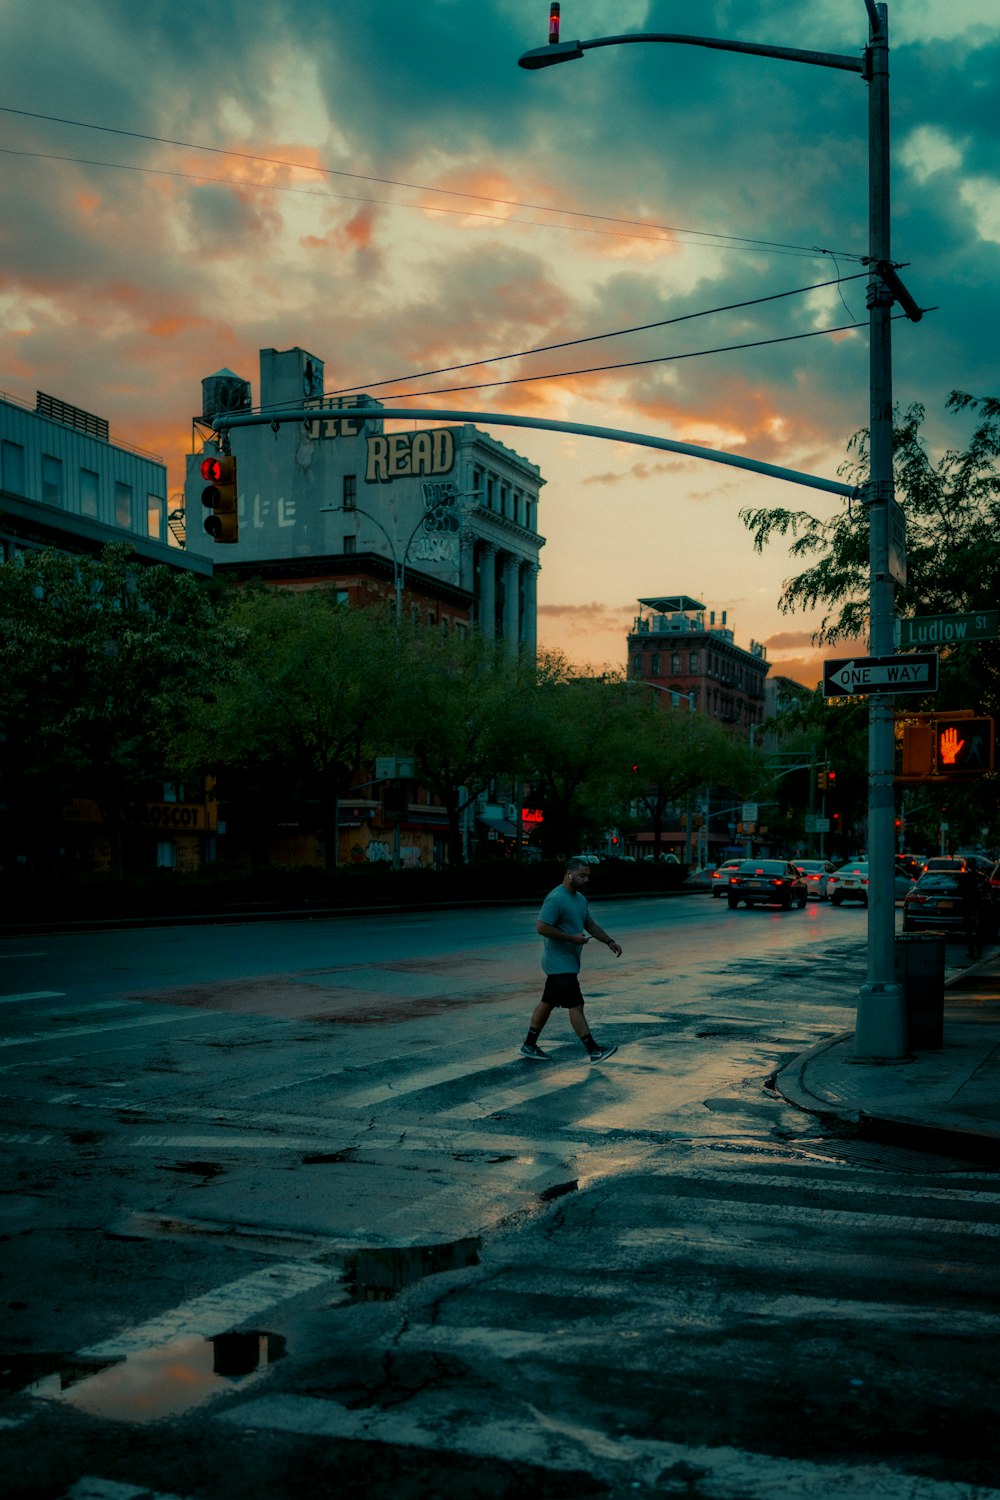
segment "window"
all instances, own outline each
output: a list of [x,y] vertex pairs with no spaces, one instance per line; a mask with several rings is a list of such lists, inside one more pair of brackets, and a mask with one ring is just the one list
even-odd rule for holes
[[674,651],[671,656],[671,674],[679,674],[681,670],[680,663],[680,652]]
[[636,654],[633,659],[633,671],[635,676],[641,677],[643,672],[643,658],[641,654]]
[[699,669],[699,654],[696,650],[689,653],[689,673],[697,673]]
[[349,591],[345,590],[336,590],[336,602],[338,606],[348,607],[350,603]]
[[63,501],[63,468],[62,461],[48,455],[42,455],[42,499],[44,503],[55,506],[61,506]]
[[150,494],[147,497],[147,535],[152,539],[163,540],[164,534],[165,501],[162,497]]
[[651,675],[655,677],[660,675],[661,667],[661,661],[659,653],[654,653],[651,659]]
[[177,864],[176,845],[172,840],[162,840],[157,842],[157,868],[175,869]]
[[99,480],[97,472],[81,469],[79,479],[80,513],[85,516],[97,518],[99,513]]
[[124,529],[132,529],[132,487],[119,481],[115,481],[115,519],[118,526]]
[[343,553],[346,555],[352,555],[356,553],[356,537],[353,535],[348,535],[343,537]]
[[24,449],[22,445],[4,440],[2,446],[2,483],[4,488],[14,494],[25,495],[25,474]]
[[510,511],[510,492],[508,486],[501,484],[500,491],[500,513],[505,516],[509,515]]
[[496,482],[493,476],[488,476],[486,484],[486,495],[488,508],[492,510],[495,509],[496,495]]
[[343,507],[346,509],[352,509],[356,508],[357,479],[356,475],[352,474],[345,474],[343,477]]

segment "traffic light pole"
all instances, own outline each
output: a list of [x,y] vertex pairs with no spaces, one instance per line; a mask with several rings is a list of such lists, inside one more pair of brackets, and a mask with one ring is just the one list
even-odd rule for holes
[[[890,261],[889,65],[887,6],[867,0],[872,25],[869,46],[869,261],[874,275],[868,290],[870,318],[870,480],[868,490],[870,622],[870,655],[891,656],[895,650],[893,580],[890,568],[890,522],[894,511],[892,354],[891,343],[892,291],[878,269]],[[899,1059],[907,1053],[904,993],[895,978],[894,827],[894,747],[893,698],[878,693],[869,699],[868,842],[869,883],[867,979],[859,994],[854,1043],[856,1058]]]

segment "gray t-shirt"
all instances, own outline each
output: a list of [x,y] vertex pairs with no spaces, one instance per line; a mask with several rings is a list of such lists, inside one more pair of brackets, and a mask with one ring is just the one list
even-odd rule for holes
[[[589,908],[586,898],[579,892],[571,892],[561,883],[546,896],[539,913],[539,920],[561,931],[575,935],[584,930]],[[567,943],[543,937],[542,969],[548,975],[580,972],[583,945]]]

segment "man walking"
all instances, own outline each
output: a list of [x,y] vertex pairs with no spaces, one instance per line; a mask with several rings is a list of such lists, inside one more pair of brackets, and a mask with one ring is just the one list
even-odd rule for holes
[[575,857],[567,863],[562,882],[549,893],[542,905],[536,926],[543,939],[542,967],[546,977],[543,995],[532,1014],[526,1038],[520,1049],[521,1055],[532,1060],[545,1061],[553,1060],[538,1044],[538,1038],[554,1008],[566,1008],[574,1031],[586,1048],[591,1063],[604,1062],[618,1050],[616,1045],[601,1045],[592,1037],[584,1012],[584,1002],[579,983],[582,949],[591,937],[607,945],[617,958],[623,950],[591,917],[584,892],[589,880],[589,864]]

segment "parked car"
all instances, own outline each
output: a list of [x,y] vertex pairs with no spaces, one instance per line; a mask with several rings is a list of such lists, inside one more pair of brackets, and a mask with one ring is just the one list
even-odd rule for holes
[[895,855],[895,862],[897,870],[912,880],[916,880],[923,872],[926,862],[926,856],[918,856],[911,854]]
[[[869,867],[867,862],[848,862],[831,875],[828,882],[828,894],[832,905],[837,906],[848,900],[858,900],[864,907],[868,905]],[[901,901],[912,888],[914,882],[896,868],[894,875],[894,901]]]
[[923,873],[930,871],[939,871],[957,873],[965,870],[968,866],[968,860],[963,856],[932,856],[925,861]]
[[742,899],[748,907],[755,904],[777,904],[788,910],[794,902],[800,910],[805,907],[808,897],[806,881],[794,864],[781,860],[742,860],[729,879],[727,894],[729,908],[734,910]]
[[717,898],[721,896],[728,885],[730,876],[740,865],[742,861],[738,859],[730,859],[722,863],[711,872],[711,895]]
[[795,859],[794,864],[806,878],[809,899],[826,900],[828,892],[827,888],[830,875],[834,873],[837,867],[831,861],[817,860],[805,860]]

